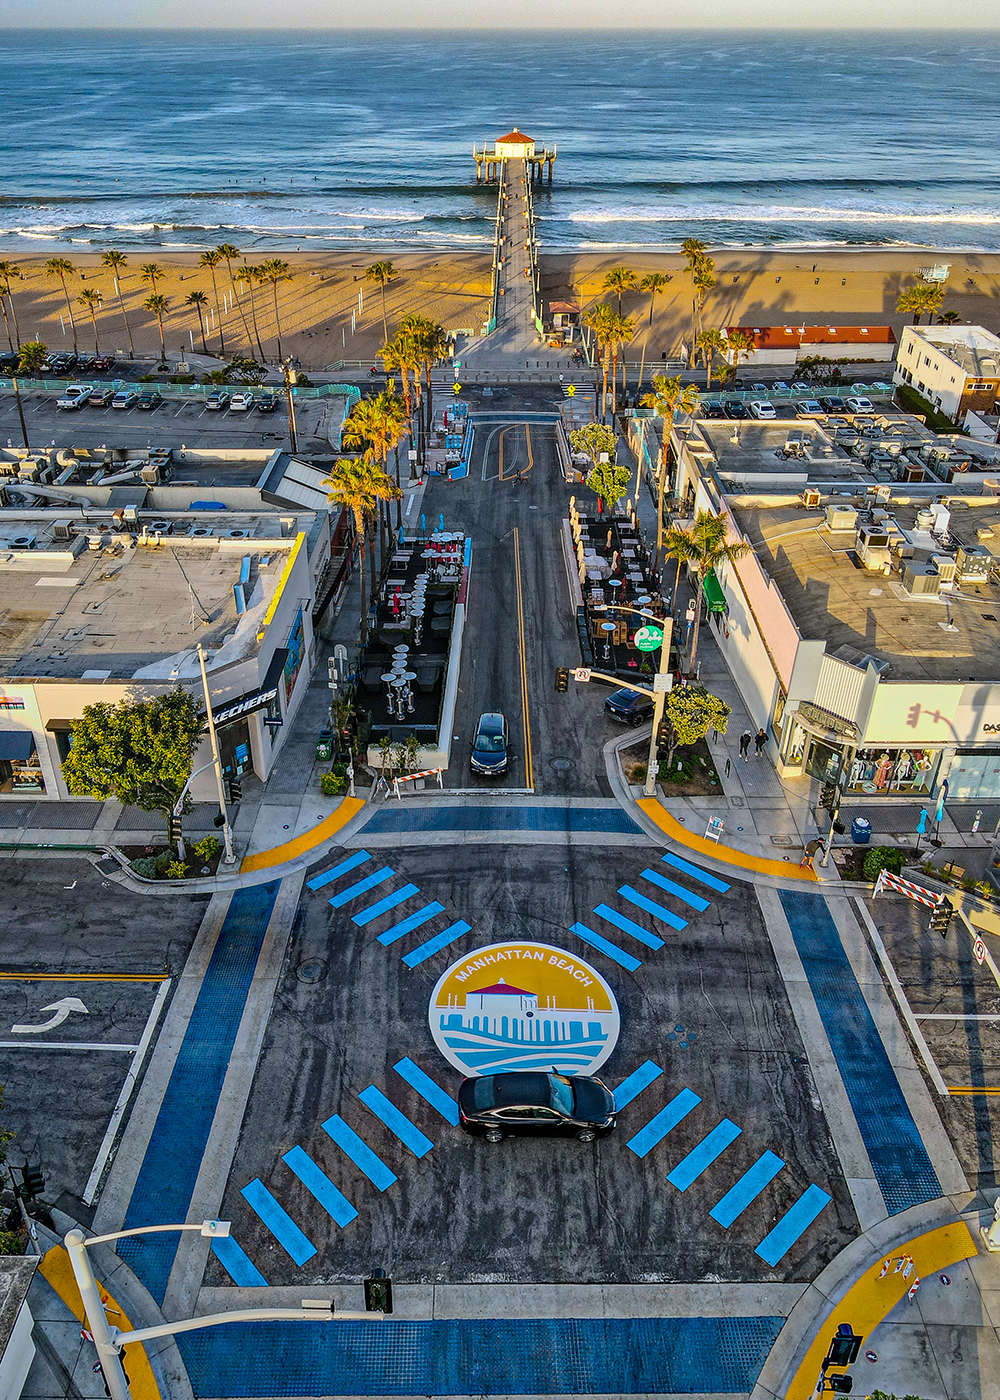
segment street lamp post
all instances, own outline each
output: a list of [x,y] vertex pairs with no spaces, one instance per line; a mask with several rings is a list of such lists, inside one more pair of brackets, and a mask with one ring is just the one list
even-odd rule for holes
[[[652,694],[653,698],[653,723],[648,757],[644,796],[655,796],[657,761],[656,755],[658,730],[662,721],[667,695],[671,689],[669,659],[673,622],[672,616],[662,619],[646,610],[617,605],[601,605],[591,610],[598,611],[628,612],[648,619],[662,630],[659,667],[653,678]],[[629,687],[648,694],[643,688]]]
[[293,385],[295,384],[297,377],[290,358],[283,361],[284,382],[289,422],[290,446],[293,454],[297,452],[296,428]]
[[203,693],[215,772],[220,812],[223,818],[224,860],[226,864],[233,864],[235,860],[227,808],[216,732],[214,722],[203,647],[199,641],[197,648],[203,686]]
[[235,1322],[273,1320],[382,1321],[386,1314],[379,1311],[362,1312],[350,1311],[336,1313],[331,1299],[303,1299],[300,1308],[271,1308],[249,1309],[209,1315],[176,1322],[170,1322],[124,1332],[109,1325],[87,1252],[89,1246],[147,1233],[197,1231],[205,1238],[228,1237],[231,1225],[228,1221],[211,1220],[195,1223],[149,1226],[86,1238],[79,1227],[69,1231],[64,1240],[82,1300],[88,1329],[96,1347],[111,1400],[131,1400],[129,1385],[120,1359],[123,1346],[162,1336]]

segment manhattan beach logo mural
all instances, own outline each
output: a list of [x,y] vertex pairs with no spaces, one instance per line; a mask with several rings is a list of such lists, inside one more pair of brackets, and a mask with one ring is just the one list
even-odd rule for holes
[[586,962],[558,948],[542,943],[514,941],[489,946],[452,964],[435,985],[429,1004],[429,1024],[434,1041],[449,1063],[466,1076],[518,1070],[556,1069],[572,1074],[593,1074],[615,1049],[620,1029],[619,1011],[613,992],[603,978]]

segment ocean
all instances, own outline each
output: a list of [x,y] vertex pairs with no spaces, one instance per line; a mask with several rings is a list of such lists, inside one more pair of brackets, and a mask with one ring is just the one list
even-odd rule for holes
[[491,240],[495,193],[476,186],[471,148],[517,127],[558,148],[553,185],[535,200],[540,238],[547,250],[675,249],[686,236],[725,246],[914,245],[955,249],[1000,249],[1000,181],[995,152],[1000,55],[983,34],[721,33],[536,33],[495,37],[479,32],[63,32],[0,33],[4,160],[0,164],[0,244],[8,251],[197,250],[225,241],[249,250],[485,249]]

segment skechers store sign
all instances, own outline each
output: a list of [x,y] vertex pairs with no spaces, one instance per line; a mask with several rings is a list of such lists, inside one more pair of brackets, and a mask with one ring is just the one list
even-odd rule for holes
[[271,705],[278,697],[280,684],[288,654],[287,649],[281,648],[273,653],[263,685],[257,690],[213,710],[213,717],[216,727],[226,724]]

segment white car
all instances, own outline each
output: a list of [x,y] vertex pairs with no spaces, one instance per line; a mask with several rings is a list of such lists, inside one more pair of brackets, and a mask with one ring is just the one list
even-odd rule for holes
[[802,381],[792,382],[791,389],[794,394],[810,395],[813,391],[812,387],[809,383]]
[[775,381],[771,387],[772,391],[779,393],[787,393],[791,392],[790,386],[785,381]]
[[751,414],[757,419],[775,419],[777,415],[773,406],[768,400],[758,399],[750,401],[748,406]]
[[244,391],[232,394],[229,406],[230,412],[245,412],[249,411],[253,408],[255,401],[255,396],[250,392]]
[[80,408],[86,403],[93,388],[91,385],[69,385],[57,399],[57,407],[61,409],[76,410]]
[[857,396],[846,399],[848,410],[854,413],[867,414],[874,413],[875,409],[873,403],[866,397]]
[[133,389],[119,390],[113,398],[111,406],[113,410],[129,410],[134,407],[139,397],[138,391]]
[[804,399],[798,402],[796,416],[802,418],[811,418],[817,416],[824,416],[824,411],[818,400],[808,399]]

